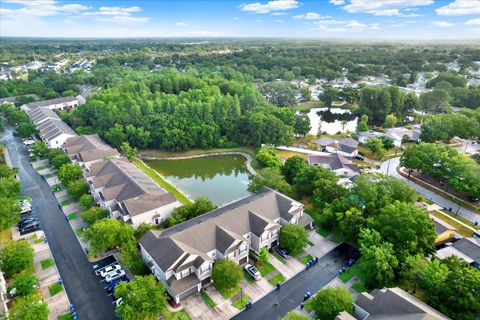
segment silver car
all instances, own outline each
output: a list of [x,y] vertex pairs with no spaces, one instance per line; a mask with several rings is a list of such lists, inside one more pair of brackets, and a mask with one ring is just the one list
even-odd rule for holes
[[106,282],[110,283],[111,282],[124,276],[125,275],[125,271],[120,269],[121,270],[115,270],[108,273],[107,274],[105,278]]
[[258,270],[257,268],[250,264],[246,264],[244,267],[245,271],[255,280],[257,281],[262,278],[261,274]]

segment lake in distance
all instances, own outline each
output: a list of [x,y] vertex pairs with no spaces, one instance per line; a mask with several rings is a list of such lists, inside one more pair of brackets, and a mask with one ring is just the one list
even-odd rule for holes
[[338,108],[311,108],[307,114],[310,121],[311,129],[309,133],[313,135],[318,135],[324,132],[331,135],[336,134],[340,132],[355,132],[356,130],[358,119],[356,116],[351,114],[350,110]]
[[246,159],[240,155],[224,155],[220,156],[213,156],[185,159],[159,160],[147,160],[145,162],[159,173],[169,182],[192,199],[199,197],[207,197],[216,205],[222,205],[250,195],[247,189],[249,179],[249,174],[245,163]]

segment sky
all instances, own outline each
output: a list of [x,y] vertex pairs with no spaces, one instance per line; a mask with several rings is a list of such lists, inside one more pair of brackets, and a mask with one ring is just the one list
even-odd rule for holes
[[259,37],[338,39],[347,39],[438,40],[445,39],[449,40],[480,39],[480,0],[270,0],[247,0],[243,1],[227,0],[206,1],[176,0],[137,1],[117,0],[60,1],[50,0],[0,0],[0,36],[99,38],[144,37]]

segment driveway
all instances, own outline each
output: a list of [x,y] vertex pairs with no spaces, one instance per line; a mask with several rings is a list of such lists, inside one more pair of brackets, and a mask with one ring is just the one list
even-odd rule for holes
[[315,257],[321,257],[323,256],[335,248],[336,247],[340,245],[332,241],[327,238],[320,236],[315,230],[311,230],[310,232],[309,230],[309,239],[313,244],[312,246],[308,246],[305,250],[306,252]]
[[[456,211],[456,208],[459,208],[457,204],[439,195],[434,192],[427,189],[400,175],[395,169],[400,165],[400,157],[397,158],[393,158],[384,162],[380,164],[380,169],[384,174],[393,176],[404,181],[415,189],[417,193],[437,204],[443,207],[452,208]],[[457,214],[473,223],[480,222],[480,215],[466,208],[460,206],[458,213]]]
[[286,264],[285,264],[272,255],[270,255],[270,257],[269,261],[285,278],[287,280],[293,277],[306,268],[305,267],[301,262],[292,257],[288,259]]
[[19,138],[14,137],[11,126],[6,126],[2,141],[8,149],[14,167],[18,167],[22,185],[22,194],[32,198],[32,211],[39,216],[42,227],[45,233],[71,303],[75,306],[79,319],[116,319],[111,299],[106,295],[102,285],[98,280],[93,271],[92,265],[89,261],[60,209],[51,189],[41,176],[31,167],[26,150]]
[[264,319],[278,319],[282,317],[289,311],[294,309],[302,303],[304,294],[309,291],[313,294],[319,290],[337,276],[340,268],[346,265],[348,245],[342,244],[331,251],[320,259],[317,265],[307,270],[303,271],[293,278],[282,285],[280,290],[274,290],[263,298],[253,304],[251,309],[243,311],[232,318],[237,320]]

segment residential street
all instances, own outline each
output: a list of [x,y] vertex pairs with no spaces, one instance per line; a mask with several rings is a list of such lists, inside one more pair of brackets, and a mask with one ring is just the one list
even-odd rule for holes
[[309,290],[312,294],[318,291],[338,275],[338,270],[342,267],[346,265],[347,257],[346,252],[347,244],[342,244],[321,258],[316,266],[302,272],[282,285],[281,289],[273,291],[252,305],[251,309],[243,311],[232,318],[236,320],[265,319],[278,319],[285,315],[289,311],[294,309],[302,303],[304,294]]
[[[452,201],[448,200],[432,191],[429,190],[400,175],[396,170],[400,162],[400,157],[396,158],[393,158],[382,163],[380,169],[384,174],[393,176],[399,179],[403,180],[413,187],[419,194],[426,198],[443,207],[452,208],[453,212],[456,212],[458,205]],[[480,215],[470,210],[463,207],[459,208],[458,215],[474,223],[476,221],[480,223]]]
[[104,283],[99,282],[93,271],[92,264],[88,260],[74,233],[65,218],[50,188],[40,175],[30,165],[27,153],[20,139],[13,136],[13,131],[10,126],[6,126],[2,140],[7,147],[14,166],[19,168],[19,173],[22,183],[22,194],[32,198],[33,211],[39,216],[42,227],[45,233],[71,303],[75,306],[79,319],[115,319],[115,315],[111,300],[104,291]]

